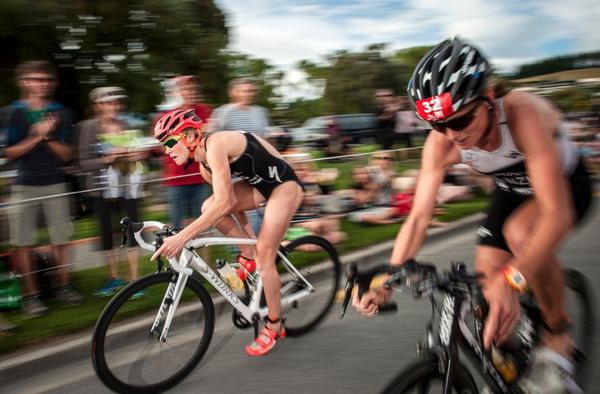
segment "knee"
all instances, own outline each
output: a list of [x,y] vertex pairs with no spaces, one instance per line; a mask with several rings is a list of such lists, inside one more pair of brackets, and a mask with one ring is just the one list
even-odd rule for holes
[[259,241],[256,247],[256,261],[261,271],[270,270],[275,268],[276,251],[274,248]]
[[503,230],[503,235],[505,239],[506,243],[513,255],[518,255],[522,249],[528,236],[527,232],[523,229],[516,226],[505,226]]

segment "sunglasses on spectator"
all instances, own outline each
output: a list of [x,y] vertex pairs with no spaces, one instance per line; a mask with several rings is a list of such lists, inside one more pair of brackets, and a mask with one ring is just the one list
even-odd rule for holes
[[163,145],[167,148],[168,148],[172,149],[182,137],[182,135],[172,135],[163,141]]
[[57,79],[54,77],[23,77],[20,79],[26,80],[40,82],[46,82],[51,83],[49,82],[53,82]]
[[459,117],[446,122],[430,122],[431,127],[438,132],[445,133],[447,128],[456,131],[461,131],[468,127],[473,121],[475,117],[475,112],[483,100],[478,100],[478,103],[471,108],[468,112],[463,115]]
[[375,160],[384,160],[389,161],[393,160],[392,157],[378,156],[374,157]]

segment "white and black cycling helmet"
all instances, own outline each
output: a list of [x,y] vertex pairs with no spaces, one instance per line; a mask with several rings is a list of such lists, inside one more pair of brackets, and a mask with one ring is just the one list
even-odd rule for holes
[[420,118],[429,122],[435,122],[442,121],[455,113],[462,107],[485,94],[487,79],[491,72],[490,64],[477,48],[456,37],[451,40],[447,39],[437,45],[420,60],[413,73],[407,89],[409,101],[413,109]]

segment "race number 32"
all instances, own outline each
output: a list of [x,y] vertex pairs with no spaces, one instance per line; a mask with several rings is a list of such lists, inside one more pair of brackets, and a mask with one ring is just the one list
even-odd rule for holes
[[447,92],[440,95],[431,97],[416,101],[417,110],[420,117],[427,121],[435,121],[444,119],[453,114],[452,101],[450,94]]

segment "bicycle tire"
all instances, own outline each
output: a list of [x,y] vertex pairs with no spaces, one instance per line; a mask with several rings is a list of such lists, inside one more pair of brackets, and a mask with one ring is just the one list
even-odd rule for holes
[[[334,303],[339,284],[340,275],[342,270],[337,251],[331,243],[322,237],[309,235],[297,239],[279,249],[285,256],[305,277],[314,279],[311,283],[315,289],[314,294],[309,295],[287,308],[282,308],[285,319],[286,335],[292,337],[301,336],[312,330],[324,319]],[[303,282],[296,280],[297,276],[287,270],[289,275],[282,274],[282,297],[286,295],[285,289],[294,283],[301,289]],[[302,267],[302,261],[319,252],[319,263]],[[279,255],[276,262],[280,271],[285,270],[285,265]],[[319,275],[319,282],[315,281]],[[300,308],[301,304],[303,308],[301,312]]]
[[[154,312],[157,298],[160,303],[169,283],[176,281],[178,274],[171,272],[163,272],[140,278],[122,289],[105,307],[95,327],[92,342],[92,359],[94,368],[101,381],[109,388],[119,393],[160,393],[173,387],[183,380],[202,359],[211,341],[215,323],[215,314],[212,299],[200,282],[192,276],[188,278],[181,302],[175,313],[181,313],[173,319],[166,342],[161,344],[158,340],[163,325],[153,332],[148,332],[156,316],[155,312],[145,317],[134,316],[134,322],[124,321],[129,305],[133,305],[133,297],[141,291],[146,291],[146,302],[151,304]],[[163,378],[162,374],[169,365],[169,351],[173,351],[173,365],[177,365],[176,370],[170,375]],[[178,365],[182,355],[188,348],[191,353],[190,359]],[[190,340],[187,336],[196,334],[196,329],[201,338]],[[143,347],[138,351],[131,351],[138,343]],[[195,347],[186,343],[194,341]],[[125,368],[118,363],[127,364]],[[111,365],[114,358],[115,366]],[[133,357],[129,366],[129,359]],[[153,369],[147,366],[152,365]]]
[[[431,353],[421,358],[412,362],[396,375],[390,383],[383,389],[382,394],[401,394],[411,392],[418,388],[420,393],[428,393],[429,391],[431,382],[439,380],[443,382],[444,376],[440,370],[440,362],[437,355]],[[466,394],[475,394],[479,392],[472,376],[466,367],[462,364],[458,363],[455,370],[453,388],[457,393]]]
[[573,329],[571,333],[573,335],[578,352],[577,357],[577,367],[575,379],[580,387],[584,388],[589,379],[589,367],[594,356],[592,352],[594,348],[594,337],[595,329],[594,325],[595,319],[592,299],[591,288],[587,279],[583,274],[573,269],[567,268],[563,270],[565,279],[566,286],[576,295],[581,308],[580,315],[581,320]]

